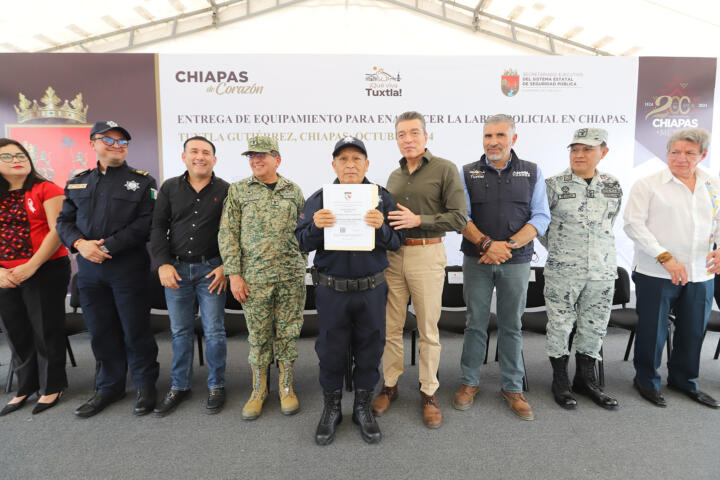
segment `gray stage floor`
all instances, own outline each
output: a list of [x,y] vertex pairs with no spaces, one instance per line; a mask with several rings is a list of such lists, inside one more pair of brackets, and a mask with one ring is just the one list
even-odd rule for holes
[[[544,336],[525,334],[525,355],[530,383],[528,397],[536,414],[535,422],[525,422],[512,415],[499,393],[498,364],[491,362],[485,367],[481,390],[472,409],[462,413],[451,408],[451,397],[458,384],[462,335],[442,333],[439,399],[445,419],[439,430],[429,430],[422,425],[416,366],[410,366],[407,352],[406,372],[400,380],[400,397],[379,421],[384,436],[380,445],[366,445],[349,417],[353,395],[346,392],[343,404],[344,417],[334,443],[326,448],[314,445],[313,434],[323,406],[312,339],[300,339],[296,389],[302,405],[301,413],[288,418],[280,414],[275,371],[272,391],[261,418],[252,422],[242,421],[240,413],[250,391],[246,338],[230,338],[228,352],[228,403],[221,415],[204,415],[206,367],[196,367],[192,397],[167,418],[133,417],[134,390],[128,385],[128,396],[92,419],[75,419],[72,410],[90,396],[94,367],[87,334],[71,338],[79,366],[68,368],[70,386],[58,406],[37,416],[30,415],[31,405],[0,419],[0,479],[188,478],[371,479],[448,478],[621,479],[720,478],[720,411],[700,406],[676,392],[666,392],[669,408],[659,409],[642,400],[632,388],[632,363],[621,361],[628,333],[611,329],[605,344],[607,391],[617,394],[622,408],[616,412],[605,411],[581,397],[578,411],[566,412],[554,404],[550,393],[551,371],[544,353]],[[703,350],[700,384],[708,393],[720,398],[720,362],[712,359],[719,335],[709,333]],[[161,366],[160,391],[169,387],[170,339],[168,334],[158,336]],[[4,379],[10,354],[4,339],[0,340],[0,374]],[[3,405],[12,395],[1,395]],[[489,343],[494,353],[495,336]]]

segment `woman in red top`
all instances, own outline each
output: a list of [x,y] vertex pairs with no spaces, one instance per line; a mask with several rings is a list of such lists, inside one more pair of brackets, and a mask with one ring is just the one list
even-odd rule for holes
[[32,413],[39,413],[57,404],[67,383],[65,368],[65,300],[70,274],[70,266],[67,250],[61,245],[55,227],[64,197],[64,191],[38,174],[26,149],[18,141],[2,138],[0,142],[0,322],[7,336],[12,353],[12,363],[18,384],[17,394],[0,412],[0,417],[21,408],[31,394],[37,391],[39,397]]

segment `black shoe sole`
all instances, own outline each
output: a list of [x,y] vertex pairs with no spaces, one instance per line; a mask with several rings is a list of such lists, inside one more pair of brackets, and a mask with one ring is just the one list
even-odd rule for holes
[[[364,441],[369,444],[376,444],[380,442],[382,437],[380,432],[379,431],[377,436],[366,435],[362,428],[361,429],[361,436]],[[352,415],[352,420],[356,425],[360,425],[360,423],[355,415]]]

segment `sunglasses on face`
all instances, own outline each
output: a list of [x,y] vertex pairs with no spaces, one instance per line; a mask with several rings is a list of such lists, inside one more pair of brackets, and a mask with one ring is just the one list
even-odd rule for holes
[[115,139],[111,137],[107,136],[103,136],[101,137],[97,137],[92,140],[101,140],[103,144],[104,144],[110,147],[117,143],[118,148],[126,148],[129,144],[129,140],[123,139]]

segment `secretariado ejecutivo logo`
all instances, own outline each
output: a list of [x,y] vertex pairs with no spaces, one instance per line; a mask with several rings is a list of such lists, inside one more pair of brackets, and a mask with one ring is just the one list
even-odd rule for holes
[[213,95],[261,95],[264,91],[264,87],[251,80],[249,73],[245,70],[179,70],[174,75],[175,81],[181,84],[196,85],[203,89],[207,93]]
[[365,81],[370,83],[364,89],[368,97],[397,97],[402,96],[402,89],[399,85],[401,80],[401,77],[399,72],[395,75],[388,73],[381,67],[373,66],[371,73],[365,73]]

